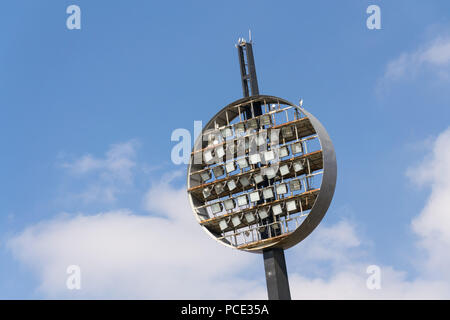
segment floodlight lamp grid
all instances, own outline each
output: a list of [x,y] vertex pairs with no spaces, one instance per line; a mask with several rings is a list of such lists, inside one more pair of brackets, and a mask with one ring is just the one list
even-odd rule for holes
[[[239,100],[222,109],[206,126],[202,132],[207,132],[209,136],[205,138],[201,135],[196,142],[188,169],[188,191],[191,205],[199,223],[212,237],[226,245],[249,251],[259,251],[266,247],[282,245],[302,224],[312,210],[319,195],[323,178],[313,179],[324,174],[324,162],[323,149],[307,152],[307,146],[312,141],[321,141],[311,119],[304,110],[282,99],[269,96],[258,96]],[[256,103],[262,104],[262,114],[247,120],[237,111]],[[278,133],[278,140],[271,140],[273,132]],[[262,238],[263,234],[270,234],[270,238]],[[194,159],[202,159],[198,164]],[[265,233],[261,233],[261,228],[265,228]],[[196,156],[200,152],[201,157]]]

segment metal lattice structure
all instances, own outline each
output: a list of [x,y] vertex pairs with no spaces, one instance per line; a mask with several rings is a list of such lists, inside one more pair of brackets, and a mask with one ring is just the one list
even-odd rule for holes
[[[241,250],[261,252],[262,249],[270,247],[289,248],[305,238],[320,222],[331,201],[336,179],[336,164],[333,146],[323,126],[306,110],[283,99],[271,96],[258,95],[238,100],[227,106],[217,113],[205,127],[200,138],[196,142],[192,154],[188,174],[188,192],[195,216],[202,227],[214,238],[224,244]],[[262,114],[245,120],[245,113],[249,110],[254,115],[254,105],[261,106]]]
[[208,122],[195,142],[190,160],[187,183],[189,198],[195,217],[204,230],[213,238],[224,245],[244,251],[263,253],[269,299],[291,299],[284,250],[302,241],[317,227],[330,205],[335,189],[337,170],[334,148],[326,130],[315,117],[302,108],[302,102],[297,106],[283,99],[274,96],[260,95],[259,91],[253,54],[252,43],[240,38],[237,46],[243,93],[244,97],[224,107]]

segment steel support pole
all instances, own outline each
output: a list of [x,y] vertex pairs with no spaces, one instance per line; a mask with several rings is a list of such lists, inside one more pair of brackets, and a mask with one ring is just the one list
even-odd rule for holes
[[269,300],[291,300],[286,263],[285,259],[284,250],[280,248],[272,248],[270,249],[263,250],[264,265],[265,269],[267,287]]
[[[283,249],[279,248],[263,249],[263,254],[268,296],[270,300],[291,300],[285,257]],[[241,79],[244,97],[259,95],[259,91],[254,58],[252,46],[251,42],[237,45],[239,62],[240,63]],[[254,116],[258,116],[262,114],[261,103],[253,104],[254,112]],[[269,229],[260,233],[262,239],[268,238]],[[253,116],[248,108],[245,112],[246,119],[249,119]],[[267,177],[258,187],[266,187],[268,183]],[[273,217],[267,217],[264,223],[273,223]]]

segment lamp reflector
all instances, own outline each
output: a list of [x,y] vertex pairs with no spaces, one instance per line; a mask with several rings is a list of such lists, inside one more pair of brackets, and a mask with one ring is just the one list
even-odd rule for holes
[[297,161],[293,163],[293,168],[295,172],[299,172],[303,170],[304,168],[303,163],[302,165],[301,161]]
[[220,146],[215,149],[215,153],[218,158],[223,158],[224,154],[225,156],[225,151],[223,146],[222,145]]
[[254,191],[249,194],[250,198],[251,203],[252,202],[256,202],[260,201],[260,195],[258,190]]
[[292,153],[295,154],[301,153],[303,149],[302,146],[301,142],[297,142],[291,145]]
[[264,178],[263,178],[262,174],[258,174],[260,173],[256,174],[253,177],[255,184],[259,184],[259,183],[263,182]]
[[270,187],[263,190],[263,196],[265,200],[268,200],[274,198],[274,196],[273,189]]
[[226,172],[229,173],[235,171],[236,169],[235,165],[233,161],[229,162],[228,162],[225,167],[226,168]]
[[211,150],[206,150],[204,153],[204,159],[206,163],[210,163],[214,158],[212,150],[210,149]]
[[219,223],[219,226],[222,231],[228,228],[228,225],[226,221],[225,220],[221,220]]
[[240,169],[243,169],[248,167],[249,165],[247,160],[244,156],[244,158],[241,158],[237,160],[237,163]]
[[224,191],[225,183],[217,183],[214,187],[216,194],[218,195],[222,193]]
[[258,214],[260,218],[260,219],[264,219],[268,217],[268,209],[266,208],[261,208],[258,212]]
[[211,188],[207,187],[202,190],[202,191],[204,198],[208,198],[211,194]]
[[213,214],[214,214],[218,213],[222,211],[222,206],[220,202],[219,202],[212,204],[210,207]]
[[289,150],[287,146],[284,146],[280,148],[279,151],[279,157],[281,158],[285,157],[289,155]]
[[270,125],[271,123],[271,116],[267,114],[265,115],[264,115],[260,117],[260,121],[261,125]]
[[211,174],[209,170],[205,170],[207,171],[202,171],[200,174],[201,177],[203,181],[206,181],[210,179],[211,178]]
[[264,174],[266,175],[268,179],[272,179],[275,178],[276,174],[276,170],[272,167],[269,167],[264,170]]
[[238,197],[237,200],[239,206],[244,206],[248,204],[248,202],[247,195],[242,195]]
[[283,211],[282,208],[281,204],[277,204],[273,206],[272,205],[272,210],[274,215],[278,215],[282,214]]
[[267,142],[267,137],[266,133],[261,133],[257,136],[256,141],[257,146],[261,146],[266,144]]
[[243,176],[239,178],[239,180],[240,184],[244,187],[248,187],[246,186],[250,185],[250,180],[248,176]]
[[240,220],[239,216],[233,216],[231,220],[234,227],[236,227],[241,224],[241,220]]
[[239,122],[234,125],[236,135],[245,133],[245,126],[243,122]]
[[249,223],[251,223],[255,221],[255,215],[254,217],[253,213],[246,213],[245,216],[246,221]]
[[249,129],[257,129],[258,127],[258,123],[256,118],[254,118],[250,119],[247,123],[248,130]]
[[251,164],[256,164],[260,162],[261,162],[260,154],[258,153],[254,153],[249,156],[249,160]]
[[295,200],[291,200],[287,202],[286,203],[286,207],[287,211],[291,212],[297,210],[296,200],[295,202]]
[[282,131],[282,134],[283,138],[288,139],[294,136],[293,135],[292,129],[289,125],[289,127],[283,127],[281,131]]
[[233,191],[237,186],[235,180],[229,180],[227,183],[227,184],[229,191]]
[[231,127],[227,127],[221,130],[221,135],[222,133],[223,138],[225,138],[229,137],[233,135],[233,131],[232,131]]
[[235,203],[233,199],[227,199],[223,202],[224,204],[224,206],[226,210],[231,210],[235,208]]
[[275,159],[275,155],[273,150],[268,150],[270,151],[265,151],[264,154],[264,158],[265,162],[267,162]]
[[276,192],[278,195],[285,194],[288,192],[287,189],[287,185],[285,183],[281,183],[276,186]]
[[224,175],[225,171],[224,173],[224,168],[221,166],[217,166],[212,169],[216,178],[220,177],[220,176]]
[[287,164],[283,165],[280,168],[280,172],[282,176],[284,176],[288,174],[289,174],[290,170],[289,172],[289,168]]
[[301,181],[299,179],[295,179],[290,181],[290,190],[292,191],[296,191],[301,189]]

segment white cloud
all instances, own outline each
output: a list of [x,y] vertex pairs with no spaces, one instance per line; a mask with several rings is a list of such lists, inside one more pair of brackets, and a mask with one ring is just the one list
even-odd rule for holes
[[[257,260],[261,263],[256,255],[242,253],[219,245],[210,239],[200,228],[192,217],[184,188],[176,189],[163,182],[154,185],[148,193],[146,204],[150,207],[157,208],[159,216],[139,216],[127,210],[112,211],[89,216],[81,214],[75,215],[67,215],[30,227],[9,242],[9,246],[17,258],[35,271],[41,283],[38,291],[48,297],[119,298],[215,298],[250,297],[254,291],[266,297],[261,282],[240,278],[239,271],[250,267]],[[82,274],[82,290],[78,292],[67,290],[65,286],[67,265],[80,265]]]
[[412,225],[413,230],[419,237],[420,245],[425,251],[424,263],[430,275],[446,279],[450,282],[450,276],[447,271],[450,270],[450,128],[440,134],[434,142],[430,154],[427,154],[421,164],[408,170],[407,174],[414,182],[422,186],[427,186],[431,188],[431,193],[424,208],[418,217],[413,220]]
[[[170,182],[184,172],[176,172],[151,187],[144,199],[144,208],[158,215],[138,215],[126,210],[117,210],[89,216],[81,214],[63,216],[31,226],[10,240],[8,245],[16,258],[36,273],[40,283],[39,291],[44,297],[59,298],[194,298],[203,299],[254,298],[266,298],[264,276],[261,256],[236,251],[218,244],[202,231],[193,218],[184,188],[175,189]],[[331,226],[324,223],[302,243],[287,252],[290,283],[293,299],[429,299],[450,298],[450,280],[447,274],[450,266],[449,254],[450,248],[450,128],[436,138],[431,149],[422,164],[409,170],[408,175],[417,183],[431,187],[431,193],[424,208],[412,223],[412,229],[418,236],[419,246],[425,254],[424,263],[417,263],[418,273],[414,278],[392,266],[381,265],[381,290],[369,290],[366,285],[368,265],[376,264],[365,249],[365,242],[357,231],[356,225],[345,220]],[[67,265],[78,264],[82,269],[82,291],[76,292],[67,290],[65,286]],[[417,261],[422,257],[417,253]]]
[[406,78],[415,78],[422,70],[430,69],[436,72],[440,76],[444,78],[448,77],[450,70],[450,38],[437,38],[432,42],[417,49],[415,51],[403,53],[397,58],[388,63],[385,71],[383,80],[384,82]]
[[139,144],[136,140],[131,140],[126,142],[112,145],[103,158],[98,158],[88,154],[84,155],[77,159],[71,162],[64,162],[61,166],[67,169],[73,174],[86,179],[89,181],[83,191],[71,195],[71,199],[81,200],[86,203],[91,203],[97,201],[109,203],[116,201],[117,194],[133,184],[134,170],[137,165],[135,160],[136,154],[136,150]]

